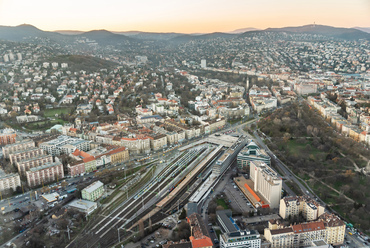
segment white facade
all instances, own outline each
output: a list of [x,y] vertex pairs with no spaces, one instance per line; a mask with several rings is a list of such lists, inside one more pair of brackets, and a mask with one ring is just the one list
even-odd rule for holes
[[282,179],[278,176],[276,172],[271,169],[268,165],[263,162],[259,161],[250,161],[250,177],[254,184],[254,190],[259,193],[269,202],[270,208],[278,208],[280,203],[282,187]]

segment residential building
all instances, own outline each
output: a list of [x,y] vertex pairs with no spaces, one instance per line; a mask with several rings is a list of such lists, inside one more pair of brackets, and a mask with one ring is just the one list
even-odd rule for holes
[[16,142],[16,138],[17,134],[16,133],[13,129],[10,128],[0,129],[0,145],[4,145],[11,144]]
[[117,147],[113,149],[112,149],[106,153],[111,156],[110,157],[111,164],[116,164],[124,162],[129,160],[129,154],[128,149],[127,149],[124,147]]
[[15,173],[7,174],[2,170],[0,168],[0,192],[2,192],[11,189],[15,191],[17,187],[17,186],[21,186],[21,183],[19,174]]
[[26,139],[12,144],[8,144],[8,145],[2,147],[3,155],[5,158],[9,158],[9,154],[18,151],[25,150],[32,147],[35,147],[35,143],[33,140],[29,139]]
[[288,197],[284,197],[284,198],[280,200],[279,215],[284,219],[288,219],[286,218],[297,216],[301,213],[307,222],[308,221],[318,220],[319,216],[323,214],[325,210],[326,209],[308,196],[292,196]]
[[32,168],[28,171],[26,171],[27,182],[30,187],[33,187],[51,182],[59,180],[62,180],[64,177],[64,172],[62,163],[58,160],[56,162],[48,163],[44,164],[44,165]]
[[103,183],[99,181],[95,181],[95,182],[91,184],[85,188],[81,191],[82,199],[84,199],[90,201],[95,201],[101,197],[104,193],[104,185]]
[[[77,161],[81,161],[82,160],[84,164],[85,172],[88,173],[93,171],[97,169],[96,161],[95,157],[86,152],[82,151],[81,151],[78,149],[77,149],[69,156],[71,156],[77,160]],[[83,167],[79,166],[79,170]]]
[[27,171],[31,168],[41,166],[44,164],[53,162],[53,160],[52,156],[48,154],[49,155],[41,155],[29,158],[29,159],[22,160],[16,163],[18,170],[18,171],[21,175],[25,175],[26,171]]
[[335,214],[329,213],[322,213],[324,214],[320,215],[319,220],[323,221],[325,224],[327,234],[327,238],[325,241],[326,243],[334,245],[340,245],[344,243],[345,232],[346,226],[344,222],[337,216]]
[[77,161],[73,162],[67,165],[68,170],[68,174],[72,177],[83,175],[86,171],[85,169],[85,165],[82,159]]
[[150,146],[150,138],[148,137],[129,138],[127,138],[123,137],[121,140],[121,145],[127,148],[130,153],[136,154],[143,153],[147,153],[151,151]]
[[212,248],[213,244],[213,243],[208,232],[207,227],[204,222],[200,215],[196,213],[194,213],[187,218],[189,224],[191,228],[191,235],[189,239],[192,245],[192,248]]
[[155,134],[157,135],[153,135],[149,136],[150,140],[151,148],[153,151],[156,151],[164,148],[167,147],[167,135],[163,134]]
[[47,152],[49,154],[54,156],[56,155],[60,155],[64,153],[70,153],[73,149],[73,151],[77,149],[81,150],[82,151],[86,151],[90,150],[90,141],[85,140],[77,138],[62,135],[57,138],[53,140],[46,142],[44,142],[40,144],[40,148]]
[[271,244],[271,248],[284,248],[289,247],[293,248],[300,247],[310,247],[314,241],[321,240],[327,244],[333,245],[337,246],[343,244],[345,235],[345,223],[342,221],[334,214],[325,213],[320,216],[318,220],[309,222],[301,223],[289,226],[282,225],[279,221],[271,220],[269,222],[269,226],[264,231],[264,236]]
[[38,156],[44,155],[44,151],[42,149],[35,147],[31,147],[25,150],[16,151],[10,154],[9,155],[10,162],[13,164],[22,160],[27,160],[32,158]]

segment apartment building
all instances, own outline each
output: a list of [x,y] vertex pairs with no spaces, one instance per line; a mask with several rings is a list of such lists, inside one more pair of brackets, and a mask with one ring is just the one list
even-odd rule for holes
[[40,155],[38,156],[32,157],[29,159],[22,160],[18,162],[16,162],[16,165],[18,169],[18,171],[21,175],[25,175],[26,171],[27,171],[31,168],[32,168],[40,166],[44,164],[53,162],[53,159],[51,155]]
[[325,210],[326,209],[308,196],[293,196],[289,197],[284,197],[284,198],[280,200],[279,215],[284,219],[288,219],[286,218],[297,216],[301,213],[306,220],[307,221],[311,221],[316,220],[320,217],[319,216],[323,214]]
[[164,148],[167,147],[167,135],[163,134],[155,134],[157,135],[153,135],[149,136],[150,140],[151,148],[153,151],[156,151]]
[[129,160],[129,154],[128,149],[127,149],[124,147],[116,147],[110,150],[105,154],[108,156],[110,156],[110,160],[112,164],[116,164],[124,162]]
[[85,188],[81,191],[82,199],[84,199],[90,201],[95,201],[101,197],[104,193],[104,185],[102,182],[98,181],[96,181]]
[[19,174],[15,173],[7,174],[2,170],[0,168],[0,192],[2,192],[11,189],[15,191],[17,187],[17,186],[21,186],[21,183]]
[[9,128],[5,128],[5,129],[0,130],[0,145],[4,145],[11,144],[16,142],[16,133],[13,129]]
[[63,179],[64,177],[63,165],[62,164],[58,159],[56,162],[53,162],[45,164],[44,165],[32,168],[28,171],[26,171],[27,182],[30,187],[34,187],[51,182]]
[[127,148],[129,152],[134,154],[145,153],[149,153],[151,150],[150,143],[150,139],[149,137],[131,138],[125,138],[125,137],[121,139],[121,146],[123,146]]
[[334,214],[326,213],[322,213],[324,214],[320,215],[319,220],[323,221],[325,224],[326,231],[327,233],[327,237],[326,241],[328,244],[337,245],[343,244],[345,235],[345,231],[346,227],[344,222],[337,216]]
[[78,149],[82,151],[86,151],[90,150],[90,145],[91,141],[89,141],[81,139],[63,135],[62,135],[57,138],[53,140],[41,143],[40,148],[47,152],[49,154],[53,156],[64,154],[67,154],[74,151],[74,150]]
[[79,160],[79,161],[72,162],[72,163],[67,165],[68,173],[71,177],[79,176],[85,173],[86,172],[85,168],[85,164],[84,164],[83,160]]
[[[84,164],[85,172],[88,173],[93,171],[97,169],[97,166],[95,157],[86,152],[82,151],[81,151],[78,149],[76,149],[70,156],[77,160],[78,161],[82,161]],[[81,168],[81,167],[82,166],[78,167]]]
[[8,155],[11,163],[14,164],[23,160],[27,160],[32,158],[38,156],[44,155],[44,151],[42,149],[35,147],[33,147],[27,148],[29,149],[14,152]]
[[29,149],[27,148],[35,147],[35,143],[33,140],[29,139],[26,139],[12,144],[8,144],[8,145],[2,147],[3,156],[6,158],[9,158],[9,154],[12,153],[19,151]]
[[211,248],[213,247],[213,243],[211,239],[206,225],[200,215],[196,213],[193,213],[187,218],[188,222],[191,227],[191,235],[189,238],[193,248]]
[[259,161],[250,161],[250,178],[254,183],[254,190],[260,194],[268,201],[270,208],[278,208],[280,203],[282,187],[282,179],[278,176],[276,172],[271,169],[268,165],[263,162]]
[[271,248],[282,248],[311,247],[312,243],[315,241],[321,240],[328,244],[337,246],[343,244],[345,233],[345,223],[341,220],[335,214],[323,213],[317,221],[302,223],[289,226],[281,225],[278,221],[272,220],[269,221],[269,226],[264,231],[264,236],[271,244]]

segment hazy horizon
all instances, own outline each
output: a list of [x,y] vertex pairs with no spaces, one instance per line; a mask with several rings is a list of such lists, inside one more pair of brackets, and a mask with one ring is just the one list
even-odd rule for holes
[[351,1],[339,0],[328,0],[324,2],[319,0],[305,1],[281,0],[283,1],[264,0],[258,1],[236,0],[232,2],[223,0],[205,0],[199,1],[191,0],[186,3],[174,0],[164,0],[158,1],[142,0],[134,2],[114,0],[106,0],[103,8],[101,2],[84,0],[76,1],[67,0],[62,3],[44,0],[35,1],[17,0],[0,0],[0,25],[15,26],[26,23],[45,31],[73,30],[78,31],[86,31],[103,29],[115,32],[132,31],[155,32],[202,33],[219,32],[228,32],[238,29],[249,27],[260,29],[316,24],[340,27],[370,27],[370,0],[355,0]]

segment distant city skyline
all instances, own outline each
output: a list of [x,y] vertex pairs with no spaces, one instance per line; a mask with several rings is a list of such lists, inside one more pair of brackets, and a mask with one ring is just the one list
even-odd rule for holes
[[289,0],[262,0],[258,1],[244,0],[227,1],[223,0],[191,0],[186,2],[177,0],[164,0],[154,1],[150,0],[124,1],[117,0],[95,1],[80,0],[76,1],[68,0],[61,2],[46,0],[31,1],[27,0],[0,0],[0,25],[15,26],[26,23],[33,25],[45,31],[66,30],[73,30],[86,31],[100,29],[104,29],[112,31],[136,31],[159,32],[201,33],[216,32],[227,32],[242,28],[251,27],[260,29],[313,24],[313,23],[339,27],[370,27],[370,0],[328,0],[324,1],[320,0],[303,1]]

